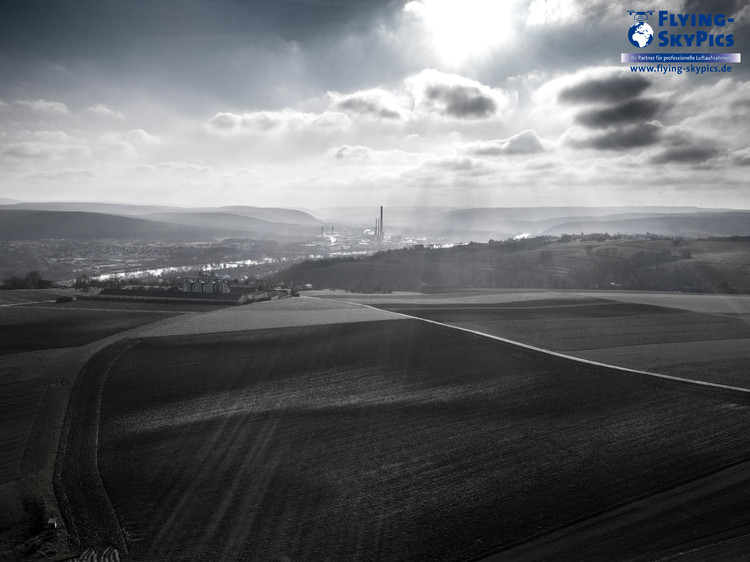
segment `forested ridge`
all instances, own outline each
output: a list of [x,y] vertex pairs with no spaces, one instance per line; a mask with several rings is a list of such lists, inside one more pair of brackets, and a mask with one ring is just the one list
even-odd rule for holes
[[459,245],[447,248],[418,245],[413,247],[379,252],[371,256],[324,259],[297,264],[275,276],[274,281],[292,282],[298,285],[310,284],[315,288],[336,288],[357,292],[402,291],[427,291],[448,288],[539,288],[562,289],[613,289],[729,293],[750,293],[750,238],[738,237],[688,241],[680,238],[617,236],[594,234],[582,236],[541,237]]

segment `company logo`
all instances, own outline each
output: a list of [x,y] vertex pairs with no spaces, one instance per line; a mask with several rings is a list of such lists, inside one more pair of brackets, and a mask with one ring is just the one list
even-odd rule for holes
[[[735,41],[732,29],[735,19],[722,13],[671,13],[665,10],[649,10],[645,11],[625,10],[635,21],[635,25],[630,26],[627,33],[628,39],[633,46],[639,48],[637,53],[621,53],[621,63],[637,63],[644,66],[631,66],[631,72],[676,72],[680,75],[683,71],[696,73],[713,72],[732,72],[732,64],[741,62],[741,53],[712,52],[707,49],[735,46]],[[657,15],[657,33],[646,23],[650,16]],[[679,48],[693,48],[693,51],[685,52]],[[681,50],[663,51],[664,48],[677,48]],[[683,68],[679,63],[691,63]],[[658,66],[646,66],[651,64]]]
[[653,15],[654,10],[640,11],[627,10],[629,14],[634,16],[635,24],[628,29],[628,39],[635,47],[644,48],[652,43],[654,36],[654,32],[650,25],[646,22],[649,15]]

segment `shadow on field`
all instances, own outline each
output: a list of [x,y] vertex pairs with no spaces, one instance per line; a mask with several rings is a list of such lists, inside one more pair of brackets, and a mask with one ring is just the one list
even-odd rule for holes
[[[401,320],[143,339],[105,350],[100,359],[108,373],[102,396],[98,467],[127,541],[130,560],[214,560],[332,559],[361,560],[471,560],[750,458],[745,397],[702,391],[565,360],[419,321]],[[633,544],[633,551],[609,553],[614,560],[648,551],[648,544]]]

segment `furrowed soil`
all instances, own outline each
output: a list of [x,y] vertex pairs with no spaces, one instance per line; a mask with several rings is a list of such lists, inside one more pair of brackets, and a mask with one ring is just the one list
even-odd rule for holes
[[37,302],[53,302],[59,296],[71,296],[71,291],[66,289],[45,289],[43,290],[6,290],[0,291],[0,307],[12,306]]
[[[551,298],[517,302],[461,304],[457,303],[434,303],[418,304],[378,302],[376,306],[387,310],[470,329],[589,360],[687,378],[750,388],[750,318],[747,314],[700,312],[688,309],[635,302],[624,302],[592,297],[579,298],[573,295],[564,299]],[[710,309],[704,302],[698,309]],[[681,301],[690,307],[689,302],[682,296]],[[722,310],[727,307],[719,300]]]
[[[36,303],[56,297],[54,291],[4,291],[0,300],[0,383],[0,560],[46,559],[51,560],[69,558],[73,555],[65,523],[53,489],[54,467],[72,388],[80,370],[91,356],[117,339],[121,333],[160,320],[167,320],[179,315],[180,310],[139,309],[133,306],[113,307],[92,301],[81,301],[66,303]],[[58,517],[57,531],[45,530],[48,517]]]
[[116,309],[102,306],[94,307],[83,307],[74,302],[69,304],[17,306],[3,309],[0,318],[0,355],[48,349],[82,346],[110,335],[164,318],[166,313],[158,311],[143,311]]
[[626,346],[700,340],[707,341],[750,338],[750,325],[742,319],[683,311],[656,306],[593,300],[578,301],[517,303],[478,306],[464,305],[445,306],[433,305],[414,307],[399,305],[380,305],[389,310],[469,328],[548,349],[564,351],[575,351]]
[[[480,558],[749,460],[748,394],[708,389],[581,364],[417,320],[381,321],[146,338],[105,349],[97,360],[106,365],[100,417],[98,469],[124,533],[131,560],[470,560]],[[564,309],[585,326],[600,320],[598,330],[622,315],[647,330],[641,316],[678,318],[689,331],[692,317],[650,308],[624,309],[610,303],[586,302]],[[642,540],[623,552],[621,543],[603,554],[610,560],[657,554],[658,542]],[[517,329],[532,315],[536,327],[553,321],[540,309],[510,310]],[[581,347],[583,336],[562,334],[567,346]],[[463,321],[487,325],[489,319],[478,311]],[[440,319],[466,310],[431,310]],[[604,344],[609,340],[592,329],[587,336]],[[641,342],[634,328],[631,342]]]

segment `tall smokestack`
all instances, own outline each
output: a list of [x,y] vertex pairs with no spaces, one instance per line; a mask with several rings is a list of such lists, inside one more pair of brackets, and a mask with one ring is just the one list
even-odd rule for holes
[[379,225],[380,233],[380,238],[382,238],[384,233],[383,228],[383,207],[381,204],[380,209],[380,221]]
[[377,217],[375,220],[375,237],[378,238],[379,238],[379,222]]

